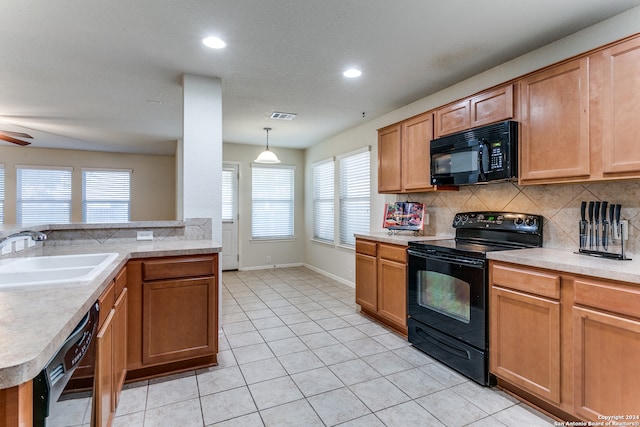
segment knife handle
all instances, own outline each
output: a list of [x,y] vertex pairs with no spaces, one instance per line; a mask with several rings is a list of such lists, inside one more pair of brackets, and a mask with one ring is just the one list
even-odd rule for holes
[[589,201],[588,208],[589,222],[593,222],[594,207],[594,203],[593,201]]
[[614,218],[615,205],[613,204],[612,204],[609,209],[609,220],[610,224],[613,224]]
[[581,209],[580,207],[581,213],[581,220],[584,221],[586,220],[586,209],[587,203],[586,201],[582,201],[581,204]]
[[600,209],[601,203],[600,201],[596,201],[595,204],[594,214],[595,218],[595,222],[597,223],[599,222],[600,214]]
[[617,224],[621,223],[620,222],[621,214],[621,206],[620,204],[616,204],[615,207],[615,219]]
[[601,207],[601,217],[603,222],[606,222],[607,220],[607,211],[608,203],[607,201],[603,201]]

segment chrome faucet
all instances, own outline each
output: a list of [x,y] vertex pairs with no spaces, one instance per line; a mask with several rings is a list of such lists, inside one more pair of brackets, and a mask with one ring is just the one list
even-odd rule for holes
[[46,234],[38,231],[21,231],[23,232],[16,233],[4,238],[0,239],[0,249],[5,246],[15,241],[26,238],[30,238],[35,241],[41,241],[46,240],[47,236]]

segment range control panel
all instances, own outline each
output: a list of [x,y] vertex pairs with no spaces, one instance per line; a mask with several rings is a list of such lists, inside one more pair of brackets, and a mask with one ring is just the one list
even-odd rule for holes
[[484,229],[514,231],[525,230],[529,232],[536,232],[542,225],[542,217],[538,215],[527,214],[523,213],[501,212],[467,212],[463,213],[459,213],[455,215],[452,224],[454,228]]

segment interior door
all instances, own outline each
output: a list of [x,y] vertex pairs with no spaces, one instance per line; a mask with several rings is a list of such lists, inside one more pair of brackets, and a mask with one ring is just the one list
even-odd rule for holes
[[238,265],[239,254],[238,247],[238,196],[239,168],[238,164],[224,163],[222,173],[222,250],[221,254],[222,270],[238,270]]

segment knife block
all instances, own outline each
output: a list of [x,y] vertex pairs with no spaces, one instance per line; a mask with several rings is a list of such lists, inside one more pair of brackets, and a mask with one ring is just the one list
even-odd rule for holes
[[[597,225],[591,222],[587,224],[586,230],[586,234],[582,234],[585,230],[582,220],[579,223],[579,237],[580,247],[577,253],[587,255],[619,260],[632,260],[625,255],[626,245],[628,238],[628,220],[622,220],[613,224],[605,223],[601,223]],[[603,238],[606,234],[606,247],[605,247]]]

